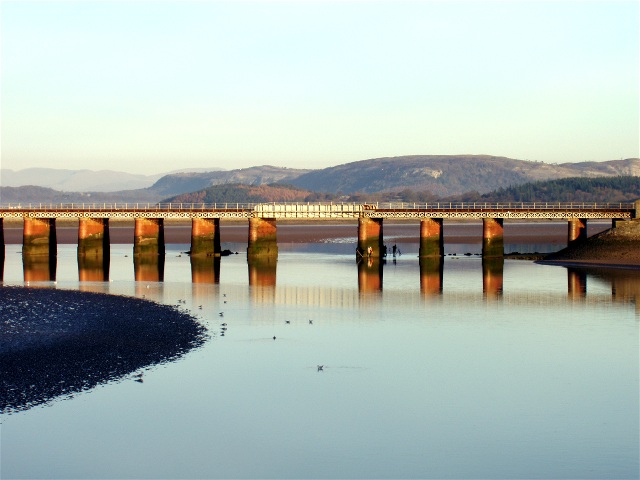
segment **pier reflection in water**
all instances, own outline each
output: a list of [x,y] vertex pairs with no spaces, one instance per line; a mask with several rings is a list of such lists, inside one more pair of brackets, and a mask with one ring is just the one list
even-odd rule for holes
[[[116,295],[137,296],[183,311],[189,310],[210,335],[208,342],[177,360],[125,365],[112,383],[99,362],[91,371],[107,386],[51,402],[51,409],[36,408],[3,418],[3,472],[8,477],[78,477],[303,478],[311,474],[325,478],[363,477],[442,478],[637,478],[637,353],[640,283],[637,271],[573,270],[512,260],[489,266],[476,256],[429,261],[405,254],[394,262],[355,265],[353,254],[311,253],[282,246],[277,262],[248,262],[244,254],[193,263],[180,247],[167,251],[162,282],[134,281],[130,246],[112,249],[108,282],[79,281],[75,250],[59,249],[56,285],[43,281],[48,290],[96,289]],[[22,256],[10,253],[5,262],[4,285],[23,284]],[[135,362],[143,349],[155,349],[122,321],[119,338],[132,338],[132,351],[121,356]],[[273,462],[273,446],[263,438],[279,438],[278,451],[296,451],[296,461]],[[68,375],[52,376],[57,386],[84,380],[85,372],[71,368]],[[571,298],[568,278],[580,278],[579,296]],[[76,344],[83,354],[90,355],[92,347],[84,341]],[[144,368],[144,384],[137,383],[134,374]],[[50,463],[52,450],[60,461]]]
[[102,257],[78,256],[78,273],[80,282],[92,282],[109,281],[109,275],[110,257],[108,256]]
[[[372,258],[364,258],[356,261],[357,288],[360,293],[382,292],[384,287],[384,269],[395,268],[401,264],[406,267],[419,269],[419,276],[415,283],[421,294],[426,297],[443,295],[447,290],[445,279],[456,271],[455,265],[477,265],[477,270],[482,272],[482,292],[485,300],[499,300],[505,293],[505,260],[501,258],[450,257],[449,262],[443,257],[410,258],[404,255],[401,261]],[[277,283],[278,257],[235,257],[229,260],[215,256],[193,257],[186,256],[190,265],[190,279],[193,284],[219,284],[221,275],[225,268],[222,264],[228,261],[237,266],[239,261],[246,264],[248,284],[262,301],[273,301]],[[633,301],[640,296],[640,277],[635,270],[577,267],[552,267],[566,270],[566,298],[573,300],[584,299],[587,295],[589,282],[593,282],[601,286],[603,282],[609,283],[612,297],[620,301]],[[21,258],[24,283],[52,282],[57,280],[58,257],[41,255],[26,255]],[[134,264],[134,281],[144,284],[165,282],[165,256],[125,256],[125,260]],[[110,280],[110,266],[113,260],[99,258],[77,257],[78,280],[80,284],[106,282]],[[5,260],[0,257],[0,281],[5,279]],[[353,265],[351,259],[344,264]],[[117,261],[122,266],[122,258]],[[140,290],[147,285],[139,285]],[[173,278],[175,272],[169,272]]]

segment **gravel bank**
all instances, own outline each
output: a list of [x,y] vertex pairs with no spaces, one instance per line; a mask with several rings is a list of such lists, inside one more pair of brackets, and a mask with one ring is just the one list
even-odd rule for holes
[[140,369],[174,360],[194,348],[201,346],[206,340],[206,330],[193,317],[172,307],[134,298],[85,292],[1,286],[0,294],[0,413],[22,410],[47,402],[57,397],[83,391],[105,382],[121,379]]
[[640,268],[640,219],[623,222],[619,222],[617,226],[587,239],[583,244],[566,248],[560,251],[546,256],[541,263],[569,264],[582,265],[604,265],[620,267]]

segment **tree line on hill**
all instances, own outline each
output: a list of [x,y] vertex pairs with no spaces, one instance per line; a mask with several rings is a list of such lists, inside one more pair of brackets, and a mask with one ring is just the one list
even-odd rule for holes
[[237,184],[215,185],[199,191],[180,195],[165,199],[162,203],[250,203],[273,202],[347,202],[364,203],[387,202],[423,203],[442,202],[585,202],[610,203],[631,202],[640,199],[640,177],[630,176],[616,177],[576,177],[529,183],[503,188],[487,193],[469,192],[461,195],[446,197],[436,195],[429,191],[406,189],[396,191],[369,193],[357,193],[346,195],[341,193],[315,192],[284,184],[276,184],[253,186]]

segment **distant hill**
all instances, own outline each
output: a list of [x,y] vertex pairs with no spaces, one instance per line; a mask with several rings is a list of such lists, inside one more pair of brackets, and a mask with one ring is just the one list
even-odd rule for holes
[[183,194],[162,200],[162,203],[249,203],[276,202],[297,202],[304,201],[309,196],[311,192],[290,186],[282,185],[259,185],[253,186],[238,184],[225,184],[212,186],[197,192]]
[[438,197],[457,195],[472,191],[483,193],[502,188],[534,181],[570,177],[583,177],[629,175],[640,176],[640,159],[631,159],[601,162],[566,163],[558,165],[510,159],[511,158],[479,155],[435,156],[429,155],[423,155],[373,159],[354,162],[320,170],[315,170],[300,176],[289,183],[313,191],[349,194],[399,191],[405,189],[428,191]]
[[349,163],[319,170],[296,169],[268,166],[261,166],[226,171],[186,172],[164,175],[148,187],[140,189],[124,189],[112,192],[36,190],[30,185],[12,189],[8,187],[0,188],[0,203],[29,202],[155,202],[186,193],[199,192],[216,185],[272,185],[276,183],[294,186],[309,193],[306,201],[318,201],[349,197],[356,199],[365,197],[386,198],[395,196],[412,197],[420,201],[453,197],[473,192],[478,195],[531,182],[572,177],[593,177],[640,176],[640,158],[599,162],[568,163],[556,165],[483,155],[442,156],[424,155],[373,159]]
[[628,203],[640,199],[640,177],[619,176],[617,177],[599,177],[591,178],[577,177],[547,181],[533,182],[497,190],[483,194],[471,192],[462,195],[447,197],[439,197],[427,191],[417,191],[409,189],[393,192],[360,193],[349,195],[313,192],[286,185],[273,185],[251,186],[236,184],[213,186],[200,191],[164,199],[162,203],[219,203],[230,202],[234,203],[289,202],[297,201],[308,202],[336,201],[370,203],[391,201],[424,203],[440,201],[489,202],[565,202]]
[[149,188],[153,192],[163,196],[174,195],[201,190],[213,185],[231,184],[259,185],[277,183],[291,183],[291,180],[311,171],[307,169],[291,169],[266,165],[234,170],[193,173],[179,173],[167,175],[161,178]]
[[20,170],[0,169],[0,186],[7,187],[33,186],[50,188],[56,190],[70,192],[112,192],[143,189],[150,187],[162,177],[179,172],[208,172],[215,169],[195,169],[187,168],[170,172],[148,175],[139,175],[110,170],[94,170],[84,169],[80,170],[45,168],[29,168]]

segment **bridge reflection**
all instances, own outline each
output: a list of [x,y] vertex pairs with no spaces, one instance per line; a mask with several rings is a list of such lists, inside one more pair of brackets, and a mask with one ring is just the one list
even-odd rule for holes
[[[571,267],[566,268],[567,276],[566,291],[540,294],[521,293],[505,291],[504,278],[504,260],[500,258],[482,258],[482,299],[513,303],[516,298],[527,298],[526,302],[539,302],[594,301],[598,302],[608,299],[618,302],[635,302],[640,312],[640,277],[637,270]],[[277,257],[249,257],[247,263],[247,277],[254,302],[285,302],[289,299],[306,302],[329,302],[324,306],[353,304],[364,298],[383,294],[384,269],[389,267],[383,260],[373,257],[356,262],[357,289],[306,287],[277,286]],[[420,288],[416,290],[423,299],[462,295],[471,299],[475,293],[460,293],[457,289],[447,292],[444,286],[446,271],[444,258],[419,258],[419,277],[416,281]],[[134,276],[137,286],[136,294],[143,294],[149,283],[163,283],[165,275],[165,256],[133,257]],[[23,256],[23,275],[25,283],[56,281],[57,256]],[[190,262],[192,283],[202,285],[216,285],[220,284],[221,261],[220,257],[191,257]],[[78,257],[78,280],[82,283],[108,282],[110,271],[110,259]],[[608,285],[612,294],[588,293],[588,285],[596,285],[596,292],[600,292]],[[0,256],[0,282],[4,279],[4,257]]]

